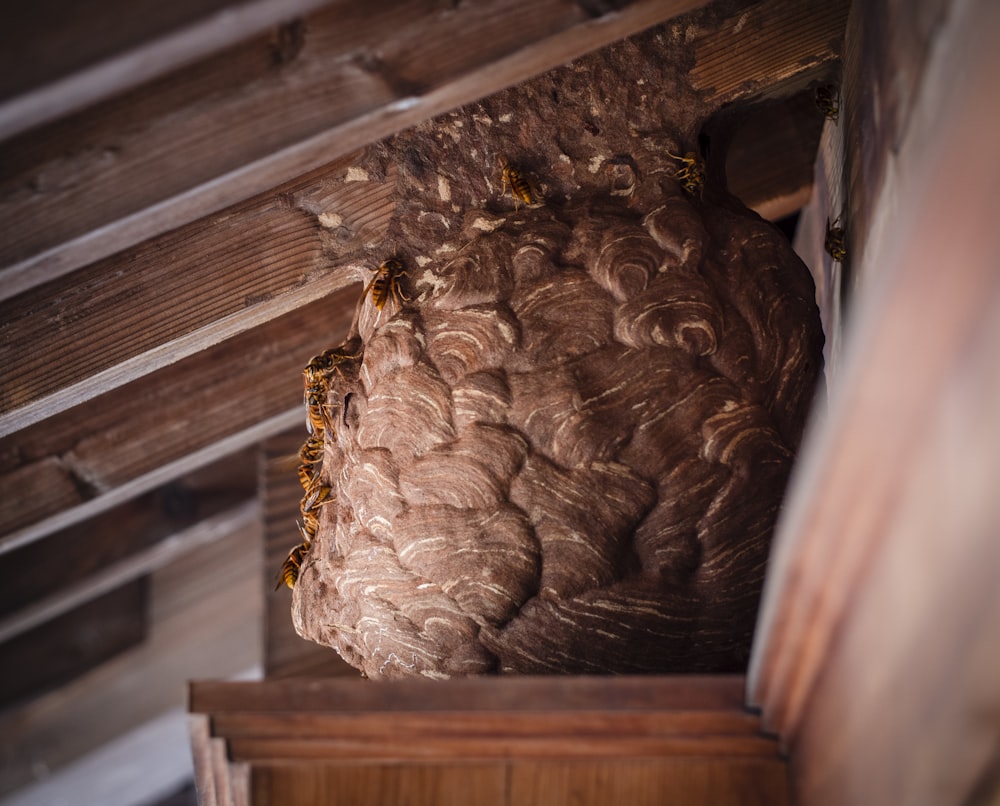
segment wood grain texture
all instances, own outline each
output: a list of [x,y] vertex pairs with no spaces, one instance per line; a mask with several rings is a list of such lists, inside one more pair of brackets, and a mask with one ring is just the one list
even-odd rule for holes
[[[874,181],[863,247],[852,255],[863,276],[846,336],[840,383],[831,389],[829,412],[811,439],[778,536],[751,671],[751,697],[793,753],[796,791],[802,802],[964,803],[975,787],[995,774],[1000,739],[997,626],[1000,622],[997,480],[1000,396],[996,367],[1000,349],[1000,295],[996,267],[1000,167],[995,161],[955,160],[955,154],[986,154],[1000,116],[992,85],[1000,63],[995,44],[1000,14],[994,3],[972,2],[950,8],[947,23],[930,13],[932,46],[914,51],[928,60],[907,61],[907,75],[920,75],[903,132],[879,127],[862,115],[847,121],[846,144],[861,143],[886,169],[850,182]],[[848,51],[847,76],[885,52],[866,38]],[[864,27],[868,6],[856,3],[850,27]],[[875,115],[893,119],[895,110],[874,104]],[[883,3],[873,16],[899,13]],[[866,210],[866,200],[854,198],[850,209]]]
[[[6,794],[37,779],[40,769],[56,770],[169,709],[183,705],[185,681],[192,676],[229,678],[253,668],[260,662],[259,609],[259,580],[262,553],[259,530],[256,526],[230,534],[176,560],[151,575],[148,637],[142,644],[46,695],[0,713],[0,793]],[[234,607],[234,602],[246,603],[244,607]]]
[[725,712],[742,711],[746,684],[742,675],[693,675],[689,676],[595,676],[479,678],[460,678],[446,682],[413,679],[378,683],[355,680],[316,679],[306,680],[269,680],[258,683],[196,680],[189,687],[189,710],[194,713],[288,712],[292,711],[353,712],[472,711],[476,712],[606,710],[614,712],[686,711]]
[[688,806],[722,806],[727,803],[745,806],[784,806],[791,802],[785,763],[775,760],[670,758],[653,761],[598,761],[570,763],[527,763],[512,765],[510,790],[505,804],[524,806],[604,806],[608,804],[628,804],[632,806],[665,806],[670,803]]
[[851,0],[836,0],[827,3],[801,2],[797,0],[773,0],[773,2],[746,5],[734,12],[723,6],[706,31],[690,31],[694,46],[693,84],[720,105],[756,96],[790,95],[818,77],[843,55],[844,35]]
[[[73,522],[61,514],[80,507],[80,518],[122,502],[117,491],[126,489],[134,496],[244,447],[251,430],[257,440],[269,434],[255,432],[270,422],[271,434],[288,428],[289,420],[304,422],[301,387],[301,369],[311,356],[328,345],[331,335],[345,332],[350,322],[356,293],[345,291],[346,297],[323,299],[116,390],[1,440],[0,451],[5,463],[0,480],[0,500],[6,501],[4,531],[0,545],[9,550]],[[166,420],[175,424],[172,439],[164,439],[157,425]],[[25,495],[25,478],[38,478],[35,495]]]
[[49,622],[0,641],[0,664],[4,670],[0,687],[0,708],[9,708],[57,688],[143,642],[148,630],[149,594],[148,578],[141,577],[126,582],[81,604],[70,612],[61,614]]
[[417,766],[312,766],[274,765],[254,770],[254,803],[260,805],[283,803],[321,803],[366,806],[452,806],[600,806],[623,803],[633,806],[657,806],[680,803],[690,806],[716,806],[739,803],[748,806],[782,806],[790,801],[783,764],[754,761],[672,760],[621,762],[484,764]]
[[[464,3],[457,9],[443,9],[434,0],[414,0],[404,6],[388,2],[318,13],[306,19],[302,46],[276,62],[268,38],[253,40],[122,98],[7,144],[0,167],[0,210],[16,234],[0,252],[0,263],[9,267],[3,286],[17,292],[225,207],[392,132],[534,74],[701,4],[698,0],[638,1],[592,20],[580,6],[563,0]],[[67,136],[76,144],[67,150]]]
[[254,0],[237,3],[226,0],[209,2],[147,3],[125,3],[113,0],[91,3],[85,9],[71,2],[53,1],[17,7],[6,15],[0,55],[0,139],[5,139],[150,80],[268,28],[325,5],[323,0]]
[[307,762],[339,760],[344,763],[381,762],[404,763],[433,762],[443,759],[471,762],[517,758],[544,760],[635,759],[670,757],[760,757],[777,760],[778,752],[775,740],[763,737],[695,736],[638,736],[617,732],[594,736],[563,735],[544,732],[541,718],[532,737],[508,736],[499,731],[486,738],[470,737],[442,738],[426,734],[403,736],[397,733],[381,736],[378,741],[366,742],[347,735],[311,741],[294,738],[265,739],[251,738],[228,739],[228,746],[232,759],[238,762],[253,764],[269,764],[291,759]]
[[[316,218],[272,198],[268,209],[255,212],[252,222],[226,216],[207,223],[194,238],[190,231],[176,231],[128,255],[127,266],[96,264],[62,281],[43,286],[0,306],[0,357],[7,370],[1,401],[3,434],[119,386],[347,284],[323,259]],[[48,369],[56,355],[65,372],[53,373]],[[255,238],[264,238],[269,247],[263,251]]]
[[504,764],[473,764],[458,766],[443,764],[431,766],[380,766],[376,765],[350,766],[285,764],[253,769],[253,806],[278,806],[282,804],[322,803],[331,806],[425,806],[495,806],[506,803],[508,773]]
[[215,713],[213,719],[215,733],[232,739],[243,738],[271,739],[292,735],[300,739],[318,740],[331,736],[347,736],[362,742],[375,740],[395,731],[410,735],[433,734],[439,738],[471,737],[481,739],[501,734],[522,739],[537,735],[539,722],[544,721],[546,731],[554,735],[589,737],[618,733],[654,736],[719,735],[735,737],[759,734],[759,718],[750,712],[735,710],[700,710],[693,706],[690,710],[640,712],[633,710],[594,709],[589,711],[544,708],[538,705],[534,710],[506,710],[502,712],[452,712],[445,721],[431,711],[366,711],[364,721],[358,720],[358,710],[338,712],[320,711],[260,713]]

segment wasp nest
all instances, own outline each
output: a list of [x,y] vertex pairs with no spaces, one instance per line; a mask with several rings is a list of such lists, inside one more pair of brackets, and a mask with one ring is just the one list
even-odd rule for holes
[[[537,94],[528,105],[520,95],[482,103],[444,121],[446,134],[427,126],[375,151],[384,181],[412,182],[397,194],[395,243],[367,266],[383,266],[375,287],[384,306],[362,299],[356,333],[330,363],[318,427],[325,439],[313,482],[326,489],[309,552],[296,559],[292,611],[299,634],[333,648],[370,677],[466,675],[484,673],[700,672],[740,670],[746,662],[773,526],[821,367],[822,334],[809,274],[777,229],[710,187],[683,134],[638,136],[636,123],[663,132],[665,115],[634,81],[615,126],[613,104],[600,109],[577,65],[513,92]],[[603,58],[614,67],[659,65],[626,43]],[[503,103],[522,115],[502,130]],[[525,171],[510,175],[523,154],[536,157]],[[452,172],[446,195],[433,167]],[[524,125],[524,108],[538,113],[537,126]],[[546,124],[565,133],[539,136]]]

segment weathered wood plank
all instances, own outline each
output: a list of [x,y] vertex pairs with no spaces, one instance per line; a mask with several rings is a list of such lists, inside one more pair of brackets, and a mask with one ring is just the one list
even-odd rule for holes
[[165,4],[154,2],[141,3],[104,0],[83,5],[65,0],[50,0],[44,3],[18,4],[5,12],[5,23],[0,36],[0,141],[23,131],[140,84],[268,28],[325,5],[328,0],[198,0]]
[[193,473],[147,493],[93,519],[55,534],[32,546],[0,555],[0,577],[6,581],[0,589],[0,617],[8,616],[17,610],[53,595],[66,586],[74,584],[131,556],[149,549],[159,542],[254,497],[256,490],[256,477],[253,471],[253,448]]
[[[237,506],[209,516],[183,531],[163,537],[144,550],[136,552],[73,582],[64,582],[49,595],[34,601],[22,599],[20,607],[0,620],[0,652],[4,643],[24,632],[45,624],[48,631],[48,622],[132,581],[145,576],[186,554],[236,531],[251,531],[260,516],[256,500],[250,499]],[[90,547],[94,541],[81,541],[85,545]],[[126,539],[131,536],[126,532],[120,536]]]
[[647,711],[651,709],[682,711],[737,711],[743,708],[746,682],[742,676],[693,675],[689,676],[593,676],[456,678],[444,683],[429,680],[381,681],[376,683],[359,680],[320,679],[304,680],[268,680],[258,683],[231,683],[207,680],[192,682],[189,691],[189,711],[199,713],[285,712],[299,710],[328,712],[419,711],[555,711],[579,709],[619,711]]
[[185,555],[151,575],[148,639],[132,650],[109,661],[51,693],[0,713],[0,793],[5,794],[36,780],[42,770],[56,771],[87,753],[172,708],[183,705],[185,680],[195,675],[228,679],[260,664],[260,610],[259,585],[261,558],[260,531],[255,526],[252,532],[242,530]]
[[372,762],[410,763],[442,760],[468,762],[515,759],[552,760],[581,759],[643,759],[673,756],[706,757],[743,757],[779,759],[776,740],[762,736],[744,737],[716,736],[641,736],[616,733],[597,736],[579,736],[547,732],[543,721],[539,720],[532,737],[509,736],[500,731],[489,737],[440,737],[434,734],[407,735],[389,734],[368,742],[348,736],[309,741],[292,738],[264,739],[231,739],[227,741],[230,757],[236,761],[254,764],[269,764],[292,760],[303,762],[334,761],[355,763]]
[[0,707],[6,707],[62,685],[143,641],[147,631],[148,603],[148,578],[137,578],[118,586],[43,625],[4,640],[0,639],[0,666],[4,671],[0,679]]
[[249,219],[220,215],[195,231],[177,230],[125,256],[124,263],[102,261],[62,281],[38,288],[0,306],[0,358],[7,376],[0,397],[0,434],[7,433],[128,382],[330,293],[352,281],[343,271],[335,273],[323,256],[317,217],[273,197],[249,212]]
[[[860,113],[846,121],[845,144],[862,152],[849,154],[850,228],[865,233],[849,254],[861,277],[847,330],[839,385],[831,387],[829,412],[808,440],[775,543],[751,668],[751,696],[793,752],[798,800],[811,803],[964,803],[996,765],[1000,603],[996,581],[1000,574],[1000,505],[996,493],[1000,431],[1000,286],[996,269],[1000,162],[956,156],[989,154],[1000,115],[994,84],[1000,65],[1000,7],[983,0],[928,6],[925,48],[865,37],[848,50],[845,108]],[[912,36],[909,17],[891,3],[855,4],[849,31],[896,20],[903,39]],[[850,93],[893,82],[897,72],[920,77],[912,93],[852,100]],[[870,64],[881,64],[879,76],[865,75]]]
[[849,0],[833,0],[829,2],[801,2],[797,0],[771,0],[748,6],[735,15],[721,20],[708,32],[692,31],[695,62],[691,74],[693,84],[719,105],[747,98],[792,95],[826,72],[843,55],[844,33],[851,4]]
[[0,211],[12,235],[0,247],[0,265],[7,266],[0,289],[15,294],[244,199],[400,129],[510,85],[702,4],[705,0],[637,0],[593,19],[582,6],[565,0],[512,0],[466,3],[444,10],[436,0],[413,0],[405,5],[386,1],[320,12],[306,19],[304,38],[276,65],[269,39],[260,38],[66,121],[6,143],[0,162]]
[[[320,301],[232,339],[0,441],[0,456],[5,461],[0,478],[0,500],[22,502],[6,510],[0,551],[7,551],[109,508],[298,423],[304,423],[301,395],[301,369],[312,355],[343,339],[352,318],[356,294]],[[56,499],[22,499],[19,492],[26,467],[41,464],[40,476],[56,484],[64,473],[72,483],[62,482],[63,488],[78,490],[78,498],[67,493]],[[169,440],[164,438],[164,423],[171,427]]]

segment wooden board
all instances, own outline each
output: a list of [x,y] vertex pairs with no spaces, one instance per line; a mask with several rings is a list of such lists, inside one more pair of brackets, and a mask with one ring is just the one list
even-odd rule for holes
[[5,708],[56,688],[141,642],[146,637],[148,610],[148,578],[139,578],[97,597],[43,625],[36,627],[0,644],[0,668],[4,669],[0,684],[0,708]]
[[[996,640],[1000,614],[1000,545],[995,538],[1000,525],[996,480],[1000,475],[996,446],[1000,441],[1000,284],[996,270],[1000,163],[988,158],[1000,115],[993,84],[1000,62],[995,42],[1000,30],[1000,7],[976,1],[963,4],[929,4],[918,48],[907,15],[890,4],[855,4],[848,30],[858,34],[845,63],[845,133],[851,263],[858,269],[838,382],[831,386],[829,407],[809,436],[776,539],[750,673],[751,696],[792,753],[796,797],[807,803],[969,803],[994,794],[1000,733],[1000,644]],[[895,94],[869,96],[870,88],[897,83]],[[890,42],[861,32],[866,29],[896,31]]]
[[360,6],[345,3],[309,16],[284,46],[276,51],[271,37],[263,36],[234,46],[150,85],[82,112],[80,116],[8,141],[0,161],[0,213],[12,234],[0,247],[0,265],[9,267],[0,284],[13,294],[231,205],[393,132],[534,75],[702,4],[703,0],[643,0],[588,8],[568,0],[471,2],[444,8],[437,0],[377,1]]
[[[303,420],[301,370],[310,357],[346,335],[357,297],[354,292],[318,302],[115,391],[0,440],[0,551],[10,550],[118,504],[181,475],[226,456]],[[169,427],[170,439],[164,438],[164,427]]]
[[[742,708],[742,677],[647,677],[497,677],[428,681],[370,682],[302,679],[251,684],[194,683],[189,694],[192,712],[211,716],[211,741],[225,740],[227,762],[250,764],[253,803],[360,803],[593,804],[616,802],[651,804],[788,803],[787,773],[773,738],[760,734],[758,718]],[[229,776],[228,767],[216,764],[213,778]]]
[[242,523],[237,530],[182,557],[151,574],[148,637],[142,644],[81,676],[57,690],[0,713],[0,796],[38,780],[42,771],[56,771],[93,750],[184,702],[184,686],[190,676],[229,678],[260,666],[260,611],[259,588],[262,549],[259,529]]
[[84,6],[71,1],[51,0],[45,3],[19,5],[6,11],[0,43],[0,139],[4,139],[159,76],[210,53],[326,3],[321,0],[253,0],[236,4],[230,0],[198,0],[169,3],[96,0]]

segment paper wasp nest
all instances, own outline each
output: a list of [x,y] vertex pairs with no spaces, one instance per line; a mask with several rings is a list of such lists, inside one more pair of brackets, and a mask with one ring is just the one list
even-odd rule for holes
[[[605,125],[603,147],[625,157],[588,171],[582,126],[552,145],[569,158],[544,152],[546,139],[527,129],[489,150],[503,114],[485,104],[462,113],[464,144],[416,131],[380,153],[424,190],[401,195],[393,251],[409,274],[399,279],[404,298],[390,299],[380,313],[367,298],[359,308],[359,355],[330,375],[322,481],[333,489],[293,593],[293,620],[301,635],[330,646],[370,677],[498,673],[703,672],[740,670],[746,662],[774,522],[821,367],[822,338],[811,279],[779,230],[739,206],[685,189],[669,151],[683,153],[677,140],[638,139],[630,128]],[[528,207],[501,193],[495,158],[534,153],[531,175],[546,203]],[[434,165],[476,176],[446,196],[434,186]],[[430,168],[406,162],[421,137]],[[450,248],[437,256],[429,248],[446,228]],[[435,215],[452,223],[435,231],[417,224]],[[644,110],[634,98],[628,107],[635,120]]]

